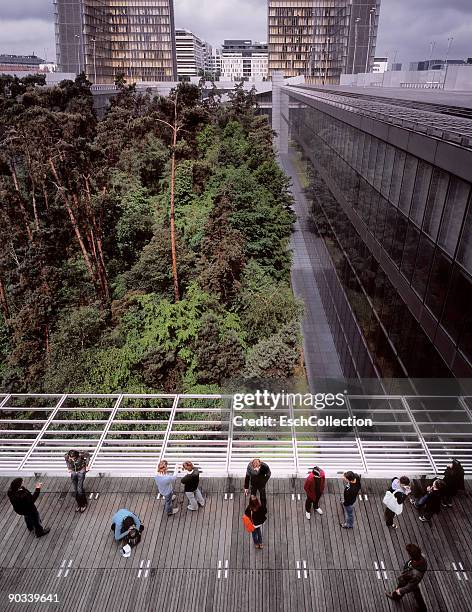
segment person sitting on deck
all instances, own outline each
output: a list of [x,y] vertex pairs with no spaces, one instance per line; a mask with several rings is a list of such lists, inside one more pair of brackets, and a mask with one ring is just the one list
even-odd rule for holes
[[124,508],[117,511],[112,518],[111,530],[114,531],[114,535],[115,541],[119,541],[129,536],[131,530],[135,529],[141,532],[142,530],[142,525],[139,517],[127,509]]

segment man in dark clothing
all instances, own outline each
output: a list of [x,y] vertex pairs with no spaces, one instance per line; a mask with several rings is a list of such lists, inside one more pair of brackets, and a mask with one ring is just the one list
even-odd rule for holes
[[312,504],[317,513],[321,515],[323,512],[319,506],[319,501],[324,491],[325,483],[325,473],[320,467],[315,466],[312,471],[305,480],[304,487],[307,496],[305,504],[306,518],[310,520],[311,516],[310,512]]
[[422,580],[427,569],[427,561],[423,556],[420,548],[414,544],[407,544],[406,549],[410,558],[404,565],[402,573],[397,579],[397,588],[392,592],[386,592],[387,597],[394,600],[400,600],[406,594],[410,592],[414,593],[417,600],[423,601],[419,591],[418,585]]
[[429,522],[434,514],[440,513],[441,507],[441,501],[445,485],[442,480],[436,479],[431,486],[427,486],[427,493],[418,500],[410,499],[410,501],[421,513],[418,519],[423,522]]
[[261,505],[266,506],[266,495],[265,488],[268,481],[270,479],[271,473],[269,466],[259,459],[253,459],[248,465],[244,485],[244,491],[246,496],[250,492],[251,495],[256,496],[258,491],[260,494]]
[[181,482],[184,486],[184,490],[189,503],[186,509],[193,511],[198,510],[199,505],[202,507],[206,504],[199,488],[199,472],[198,468],[194,466],[192,462],[188,461],[183,463],[182,467],[185,473],[185,475],[181,478]]
[[24,487],[22,478],[16,478],[11,483],[7,494],[15,512],[20,515],[24,516],[27,528],[30,532],[34,530],[37,537],[41,537],[49,533],[50,529],[45,529],[42,527],[38,511],[35,505],[35,502],[39,496],[42,483],[37,483],[33,495]]
[[460,462],[456,459],[452,459],[452,462],[447,466],[443,476],[443,479],[445,486],[442,504],[443,507],[452,507],[452,498],[457,494],[459,490],[465,490],[464,479],[464,470]]
[[359,493],[361,487],[360,480],[360,476],[351,471],[348,471],[343,474],[344,490],[343,500],[342,501],[345,518],[345,522],[340,524],[343,529],[352,529],[354,521],[354,506],[356,502],[358,493]]
[[74,487],[77,504],[76,512],[84,512],[87,506],[87,500],[84,488],[84,483],[90,457],[89,453],[85,452],[80,453],[79,451],[71,450],[64,456],[68,470],[71,475],[71,479]]

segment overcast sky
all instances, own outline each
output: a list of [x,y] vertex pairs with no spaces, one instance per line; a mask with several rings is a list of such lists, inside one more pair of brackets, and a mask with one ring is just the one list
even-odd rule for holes
[[[410,61],[429,58],[430,42],[436,41],[434,56],[438,59],[444,56],[449,36],[454,38],[450,58],[472,57],[472,0],[382,0],[377,55],[389,54],[392,59],[396,49],[397,60],[406,64]],[[226,38],[245,38],[262,41],[267,40],[267,0],[174,0],[176,26],[190,29],[213,44],[219,45]],[[33,52],[50,60],[55,58],[53,14],[53,0],[0,0],[0,52],[6,53],[29,54]]]

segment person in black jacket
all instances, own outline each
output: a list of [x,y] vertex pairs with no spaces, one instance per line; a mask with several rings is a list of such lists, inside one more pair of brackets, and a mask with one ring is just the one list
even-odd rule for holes
[[356,503],[357,497],[361,487],[360,480],[360,476],[351,471],[348,471],[343,474],[344,489],[344,493],[342,502],[345,519],[345,523],[340,523],[341,527],[345,529],[352,529],[354,522],[354,504]]
[[[394,494],[397,503],[401,506],[407,498],[411,491],[410,484],[410,479],[406,476],[401,476],[400,478],[396,477],[391,480],[391,484],[388,490],[389,491]],[[387,527],[395,529],[399,527],[393,522],[396,515],[394,511],[387,507],[385,507],[385,514],[384,512]]]
[[452,459],[452,462],[449,464],[444,472],[443,479],[445,485],[442,503],[442,507],[452,507],[452,498],[456,496],[459,490],[464,490],[465,487],[464,482],[464,470],[460,462],[456,459]]
[[199,488],[199,472],[198,468],[194,467],[193,463],[189,461],[183,463],[182,467],[185,475],[181,479],[181,483],[184,484],[184,490],[189,502],[187,509],[193,511],[198,510],[199,506],[203,507],[205,505],[205,501]]
[[16,478],[11,483],[7,494],[15,512],[20,515],[24,516],[27,528],[30,532],[34,530],[37,537],[41,537],[49,533],[50,529],[44,528],[41,523],[39,513],[35,505],[35,502],[39,496],[42,485],[42,483],[37,483],[33,495],[24,487],[22,478]]
[[77,505],[76,512],[80,512],[83,513],[86,509],[88,503],[84,487],[84,481],[89,468],[88,466],[90,458],[90,454],[87,452],[80,452],[76,450],[70,450],[64,456],[68,470],[69,471],[74,488]]
[[262,538],[262,532],[261,528],[263,523],[267,520],[267,510],[265,504],[261,503],[255,494],[250,496],[249,504],[245,511],[245,515],[250,518],[255,528],[251,535],[253,539],[256,549],[263,549]]
[[427,569],[427,561],[423,556],[420,548],[416,545],[411,543],[406,545],[406,549],[409,555],[409,559],[404,565],[402,573],[397,579],[397,588],[392,592],[386,592],[387,597],[394,600],[400,600],[406,594],[410,592],[414,593],[417,600],[422,599],[419,595],[419,584],[422,580]]
[[437,479],[429,487],[428,485],[426,494],[418,500],[410,499],[410,501],[421,513],[418,519],[423,522],[429,522],[434,514],[440,513],[441,507],[441,501],[445,486],[444,481]]
[[269,466],[259,459],[253,459],[248,465],[244,485],[244,489],[245,495],[251,494],[252,496],[256,496],[259,491],[261,504],[266,508],[266,493],[265,488],[268,481],[270,479],[271,473]]

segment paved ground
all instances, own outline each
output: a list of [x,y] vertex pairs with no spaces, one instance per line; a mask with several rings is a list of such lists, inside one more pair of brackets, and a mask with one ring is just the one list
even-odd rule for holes
[[[384,595],[385,588],[391,588],[404,560],[404,545],[411,540],[422,546],[430,568],[420,588],[429,611],[466,612],[472,600],[472,552],[470,544],[472,501],[470,491],[457,499],[453,509],[443,511],[431,526],[420,522],[409,503],[399,521],[400,529],[391,532],[383,525],[381,500],[385,482],[372,480],[364,482],[362,498],[358,502],[355,529],[347,532],[339,528],[341,482],[329,481],[322,503],[324,516],[314,515],[309,523],[304,516],[302,480],[274,480],[269,483],[268,520],[264,528],[265,549],[256,552],[249,535],[242,529],[241,518],[246,501],[241,492],[241,482],[228,479],[202,480],[202,489],[207,500],[206,507],[193,514],[185,509],[182,493],[178,493],[179,512],[173,519],[163,515],[163,499],[157,499],[153,479],[88,478],[87,489],[94,494],[88,509],[83,515],[75,515],[68,478],[45,479],[38,506],[44,523],[52,528],[50,534],[39,540],[27,532],[22,518],[13,513],[5,494],[9,481],[1,477],[0,520],[0,611],[127,611],[206,612],[229,610],[250,612],[269,611],[411,611],[417,609],[414,598],[408,595],[400,604],[391,603]],[[110,531],[110,517],[119,507],[128,507],[139,515],[146,527],[142,540],[129,559],[123,559]],[[58,603],[9,603],[8,594],[57,594]]]
[[290,157],[285,155],[279,160],[285,172],[292,180],[292,194],[294,198],[294,210],[297,216],[297,220],[295,224],[290,246],[293,253],[293,262],[291,274],[292,286],[295,294],[304,304],[305,311],[302,323],[302,330],[304,341],[304,355],[308,381],[313,385],[316,378],[340,378],[343,374],[316,280],[317,275],[321,272],[322,263],[318,253],[318,248],[324,248],[323,240],[314,234],[310,206],[305,196],[297,174]]

